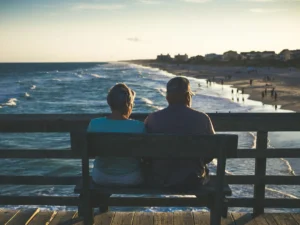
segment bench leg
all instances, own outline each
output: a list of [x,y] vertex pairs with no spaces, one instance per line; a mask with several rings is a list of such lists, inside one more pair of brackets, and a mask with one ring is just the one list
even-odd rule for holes
[[80,209],[83,215],[84,219],[84,225],[93,225],[94,223],[93,206],[92,208],[91,199],[89,195],[88,197],[84,198],[82,198],[83,201],[82,208]]
[[211,209],[210,214],[210,225],[221,225],[221,211],[215,208],[217,207],[213,206]]
[[221,200],[215,196],[214,199],[212,206],[211,204],[210,215],[210,225],[221,225],[221,220],[223,209],[223,204],[222,200]]

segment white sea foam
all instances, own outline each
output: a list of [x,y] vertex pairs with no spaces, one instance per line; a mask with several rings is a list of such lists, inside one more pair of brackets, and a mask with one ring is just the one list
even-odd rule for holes
[[154,102],[150,100],[150,99],[142,97],[141,100],[143,102],[149,105],[152,105],[153,103]]
[[92,74],[90,75],[96,78],[101,78],[103,77],[97,74]]
[[25,91],[24,97],[29,98],[30,96],[30,94],[26,92]]
[[33,86],[29,89],[33,90],[36,89],[36,85],[32,85]]
[[7,102],[2,105],[9,106],[16,106],[17,105],[17,101],[19,101],[15,98],[12,98],[7,101],[9,102]]
[[155,88],[161,95],[165,97],[166,95],[166,88]]
[[51,80],[61,82],[61,80],[57,78],[54,78]]

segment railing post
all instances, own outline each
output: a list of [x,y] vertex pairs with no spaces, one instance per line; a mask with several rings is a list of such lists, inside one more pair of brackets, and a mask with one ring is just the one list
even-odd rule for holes
[[[259,183],[254,184],[254,205],[253,212],[254,216],[256,216],[264,213],[264,209],[265,191],[265,183],[264,179],[266,174],[266,158],[256,158],[255,161],[255,176],[259,178]],[[266,131],[258,131],[257,133],[256,148],[257,151],[267,149],[268,139],[268,132]]]

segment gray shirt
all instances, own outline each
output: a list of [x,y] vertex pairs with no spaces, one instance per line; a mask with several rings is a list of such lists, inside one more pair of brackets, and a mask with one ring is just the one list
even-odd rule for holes
[[[164,109],[150,114],[145,121],[147,132],[152,133],[179,134],[189,134],[193,135],[210,134],[214,134],[214,129],[210,119],[206,114],[192,109],[189,107],[182,104],[178,104],[174,105],[171,105]],[[160,186],[170,186],[182,183],[192,174],[197,174],[198,176],[202,176],[204,172],[205,164],[211,161],[213,159],[197,159],[193,160],[153,160],[151,169],[152,181],[153,182]]]

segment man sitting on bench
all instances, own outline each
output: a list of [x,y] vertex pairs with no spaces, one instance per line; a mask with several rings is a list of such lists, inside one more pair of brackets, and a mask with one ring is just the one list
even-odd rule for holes
[[[166,98],[169,104],[167,108],[153,113],[148,116],[145,121],[146,130],[150,133],[179,134],[195,135],[214,134],[214,129],[210,119],[206,114],[192,109],[191,106],[193,93],[191,90],[189,80],[183,77],[176,77],[167,82],[167,94]],[[176,188],[184,190],[193,187],[199,186],[207,183],[209,179],[208,174],[208,170],[206,166],[213,159],[189,159],[172,160],[152,159],[148,170],[149,184],[159,187],[169,187],[173,189]]]

